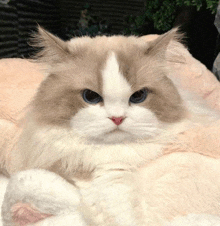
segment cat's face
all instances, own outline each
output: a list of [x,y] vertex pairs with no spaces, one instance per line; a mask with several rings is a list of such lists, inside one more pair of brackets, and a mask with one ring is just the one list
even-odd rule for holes
[[[167,42],[166,38],[153,44],[153,46],[137,41],[139,39],[132,37],[100,37],[92,39],[88,38],[76,39],[66,43],[42,31],[46,45],[44,60],[48,60],[50,67],[48,76],[41,85],[33,103],[34,114],[38,123],[50,125],[66,127],[72,135],[76,134],[84,137],[88,140],[95,143],[117,143],[139,139],[149,139],[162,132],[166,125],[170,123],[174,123],[180,120],[184,117],[184,110],[180,96],[177,90],[171,81],[166,75],[166,71],[164,68],[165,63],[160,61],[160,52],[166,51],[165,47],[160,47],[161,42]],[[51,55],[46,55],[51,49]],[[56,42],[55,47],[53,42]]]

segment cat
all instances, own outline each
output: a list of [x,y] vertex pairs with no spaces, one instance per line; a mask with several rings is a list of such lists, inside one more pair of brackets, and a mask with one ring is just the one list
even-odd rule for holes
[[[210,124],[219,119],[219,115],[208,107],[201,99],[193,96],[178,85],[178,81],[170,75],[168,63],[184,64],[186,59],[178,52],[183,47],[179,41],[183,36],[178,33],[178,29],[174,29],[150,42],[146,42],[135,36],[103,36],[92,38],[88,37],[74,38],[65,42],[40,27],[36,40],[36,45],[42,48],[37,55],[37,62],[45,65],[46,75],[30,105],[27,115],[23,120],[23,130],[18,142],[15,154],[19,160],[15,163],[15,169],[43,168],[56,172],[80,188],[84,198],[94,194],[97,200],[99,196],[92,187],[94,185],[103,191],[100,200],[104,197],[109,197],[109,206],[115,206],[114,201],[116,197],[118,208],[108,208],[109,217],[114,216],[114,223],[110,220],[108,225],[160,225],[160,220],[151,212],[150,216],[143,211],[145,205],[143,196],[138,193],[139,176],[135,173],[138,168],[163,155],[162,149],[180,133],[195,126]],[[108,181],[111,190],[102,185],[103,181]],[[94,204],[94,200],[87,202],[88,206]],[[93,177],[95,182],[90,183]],[[120,183],[117,182],[120,177]]]
[[[30,110],[24,121],[24,130],[19,143],[19,148],[23,153],[23,166],[50,168],[55,162],[66,171],[75,172],[78,168],[85,170],[96,167],[97,164],[116,162],[128,163],[132,165],[138,165],[161,155],[161,146],[173,139],[175,135],[198,123],[202,124],[214,121],[219,116],[184,91],[178,89],[168,76],[169,72],[166,67],[166,61],[184,63],[184,58],[173,52],[169,59],[165,57],[167,51],[177,51],[180,47],[177,41],[181,36],[175,29],[151,42],[147,43],[133,36],[129,37],[118,36],[89,38],[89,37],[76,38],[65,42],[40,28],[36,44],[44,49],[38,55],[38,61],[47,63],[47,74],[30,106]],[[169,49],[166,47],[172,42]]]

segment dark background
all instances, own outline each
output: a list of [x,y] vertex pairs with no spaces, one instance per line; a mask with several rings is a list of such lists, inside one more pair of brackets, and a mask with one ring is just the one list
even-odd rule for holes
[[[104,30],[98,31],[102,34],[124,34],[125,29],[128,25],[128,16],[137,16],[144,12],[144,0],[91,0],[93,1],[85,0],[12,0],[7,4],[0,3],[0,58],[17,57],[27,58],[34,54],[34,49],[28,45],[31,34],[35,31],[38,24],[63,39],[66,40],[73,36],[79,36],[84,34],[79,28],[79,22],[81,11],[86,8],[89,10],[89,15],[96,20],[97,24],[93,26],[96,30],[96,25],[101,23],[106,26]],[[182,29],[187,35],[186,43],[192,55],[206,65],[211,70],[215,58],[218,52],[218,32],[214,25],[215,15],[204,8],[198,12],[192,7],[185,7],[178,10],[175,20],[174,25],[183,25]],[[145,35],[155,33],[160,34],[164,32],[155,29],[152,23],[146,23],[138,29],[139,35]],[[92,33],[93,37],[97,31]],[[100,29],[99,24],[97,29]]]

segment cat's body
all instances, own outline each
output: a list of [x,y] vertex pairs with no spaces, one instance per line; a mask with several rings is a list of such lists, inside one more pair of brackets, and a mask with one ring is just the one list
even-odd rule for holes
[[[174,202],[170,208],[170,200],[166,200],[166,192],[177,189],[180,193],[184,191],[174,185],[164,184],[164,195],[155,183],[156,177],[160,177],[157,168],[155,177],[152,177],[155,165],[151,165],[151,170],[145,173],[145,166],[155,159],[163,156],[163,148],[179,134],[192,127],[212,123],[220,118],[218,114],[207,107],[198,99],[192,99],[189,93],[179,90],[177,81],[171,80],[167,66],[167,62],[184,63],[184,58],[178,54],[178,49],[183,47],[175,41],[177,35],[175,31],[166,34],[152,42],[146,43],[135,37],[125,37],[121,36],[74,39],[68,42],[64,42],[40,29],[41,44],[44,48],[41,59],[47,63],[47,74],[30,106],[30,110],[23,122],[24,126],[15,154],[19,160],[15,165],[15,169],[45,168],[56,172],[76,184],[80,188],[86,204],[98,206],[104,197],[109,197],[105,204],[106,214],[105,225],[160,225],[161,220],[157,215],[160,211],[160,202],[168,208],[167,213],[161,213],[162,218],[171,218],[181,212],[187,214],[186,209],[192,210],[197,208],[189,205],[197,200],[193,198],[188,204],[177,211]],[[181,170],[173,159],[177,155],[167,157],[167,162],[176,165],[176,171]],[[169,48],[177,54],[170,54],[167,59],[167,52]],[[188,186],[186,182],[180,175],[179,182]],[[166,166],[161,163],[161,171],[165,172]],[[202,208],[205,202],[201,201],[197,209]],[[152,206],[153,200],[158,200],[157,206]],[[182,165],[181,161],[189,161],[183,158],[178,165]],[[198,161],[203,161],[202,157],[198,156]],[[190,195],[185,188],[185,196]],[[180,197],[174,194],[173,198]],[[102,191],[99,195],[98,189]]]

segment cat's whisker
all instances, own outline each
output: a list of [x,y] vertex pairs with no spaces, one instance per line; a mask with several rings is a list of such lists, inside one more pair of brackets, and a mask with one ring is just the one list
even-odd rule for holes
[[159,128],[151,124],[145,123],[147,124],[143,124],[139,123],[141,124],[137,124],[130,126],[129,125],[129,130],[131,130],[131,131],[135,129],[140,130],[147,130],[145,131],[156,130],[162,132],[166,130],[163,128]]
[[148,127],[152,127],[156,128],[155,124],[144,122],[134,122],[134,126],[139,127],[137,126]]

